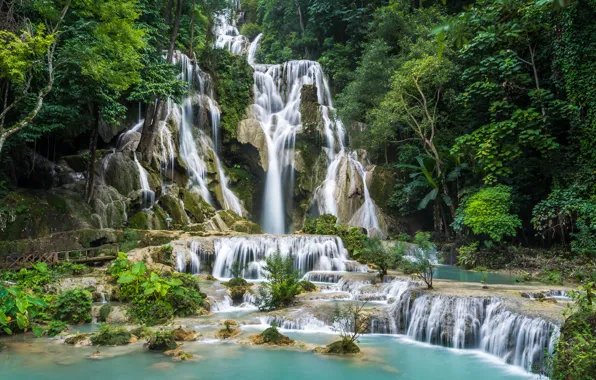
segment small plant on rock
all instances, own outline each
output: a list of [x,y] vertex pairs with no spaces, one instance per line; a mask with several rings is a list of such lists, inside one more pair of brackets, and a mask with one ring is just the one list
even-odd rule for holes
[[116,346],[129,344],[131,339],[131,333],[127,329],[120,327],[114,327],[108,324],[102,324],[98,332],[94,334],[90,338],[93,345],[106,346]]
[[366,303],[351,302],[337,307],[331,319],[333,329],[340,334],[341,340],[329,345],[321,352],[335,354],[352,354],[359,353],[360,349],[357,344],[359,338],[362,334],[367,332],[369,328],[370,318],[364,312]]

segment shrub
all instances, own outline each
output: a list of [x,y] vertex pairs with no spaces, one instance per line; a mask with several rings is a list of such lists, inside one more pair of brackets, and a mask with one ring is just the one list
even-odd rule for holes
[[54,337],[62,332],[67,329],[69,325],[65,322],[61,321],[51,320],[45,330],[47,335],[50,337]]
[[2,272],[0,279],[16,283],[17,286],[24,289],[30,289],[37,292],[42,292],[44,286],[55,280],[56,276],[54,272],[53,273],[45,262],[32,263],[32,269],[26,269],[24,268],[17,272],[13,271],[8,271]]
[[251,41],[258,36],[261,32],[261,28],[258,24],[254,23],[247,23],[243,25],[242,25],[240,33],[245,36]]
[[362,251],[362,258],[366,263],[374,265],[379,274],[382,277],[387,274],[388,269],[394,269],[400,263],[405,252],[406,246],[402,243],[398,243],[394,248],[389,248],[382,243],[379,239],[369,239],[366,243]]
[[174,310],[171,304],[163,300],[151,300],[141,297],[133,298],[130,311],[132,316],[138,321],[147,325],[152,326],[166,323],[174,317]]
[[98,321],[101,322],[105,322],[107,319],[112,309],[112,306],[108,304],[104,304],[101,308],[100,307]]
[[7,288],[3,287],[0,281],[0,331],[10,335],[16,331],[25,331],[30,328],[32,323],[40,314],[47,305],[41,299],[27,292],[16,286]]
[[106,346],[115,346],[130,344],[131,334],[129,331],[124,328],[120,327],[114,327],[107,324],[102,324],[98,332],[92,335],[90,339],[93,345]]
[[463,224],[471,228],[472,232],[477,235],[488,235],[493,241],[500,242],[506,236],[515,236],[517,229],[521,227],[521,220],[517,215],[509,213],[512,206],[511,193],[511,187],[502,185],[491,187],[486,187],[480,190],[465,201],[460,207],[463,207]]
[[147,339],[151,337],[154,333],[151,329],[145,326],[140,326],[130,331],[130,333],[140,339]]
[[88,323],[92,321],[91,311],[92,301],[92,297],[89,291],[81,289],[74,289],[72,290],[66,290],[59,294],[56,303],[56,310],[55,319],[66,322],[71,324]]
[[476,265],[478,249],[478,242],[475,242],[468,245],[463,246],[459,247],[458,252],[459,250],[458,259],[458,265],[466,269],[470,269],[475,267]]
[[348,252],[354,255],[358,255],[362,249],[363,249],[368,238],[359,228],[336,224],[337,218],[330,214],[324,214],[315,219],[307,219],[303,228],[303,232],[310,234],[331,235],[338,236],[342,239],[344,246]]
[[261,273],[270,280],[263,284],[259,291],[259,295],[257,298],[257,304],[260,310],[271,310],[288,306],[292,304],[296,295],[300,294],[299,274],[294,270],[292,256],[284,257],[278,252],[266,259],[266,263]]
[[396,240],[406,242],[410,242],[412,241],[412,237],[409,234],[405,233],[401,233],[397,236]]
[[290,345],[294,343],[294,341],[288,337],[280,333],[276,327],[272,326],[263,331],[262,333],[251,339],[253,343],[258,345],[265,344],[273,345],[284,346]]
[[148,345],[149,350],[162,352],[178,348],[171,331],[165,330],[157,331],[149,338]]
[[424,281],[428,289],[433,289],[433,281],[434,269],[433,258],[431,254],[433,250],[425,249],[416,249],[413,254],[413,260],[403,260],[403,268],[405,273],[412,274],[416,277]]

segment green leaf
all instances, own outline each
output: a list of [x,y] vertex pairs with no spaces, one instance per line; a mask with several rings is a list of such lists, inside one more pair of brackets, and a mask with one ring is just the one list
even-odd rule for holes
[[438,189],[434,189],[428,193],[422,200],[419,204],[418,207],[419,210],[421,210],[427,207],[428,203],[432,200],[436,199],[436,197],[438,194]]
[[6,325],[8,320],[7,321],[7,316],[5,314],[1,309],[0,311],[0,325]]
[[12,335],[12,330],[10,328],[6,327],[3,328],[3,330],[7,333],[5,334]]
[[150,295],[154,293],[156,289],[154,288],[156,287],[149,287],[144,290],[144,295]]
[[32,330],[36,338],[40,338],[43,335],[45,331],[45,329],[40,326],[36,325],[32,327]]
[[24,329],[28,326],[28,318],[25,314],[19,313],[16,314],[17,323],[19,327],[19,328]]
[[128,271],[121,274],[117,282],[121,284],[128,284],[133,282],[137,278],[133,274]]

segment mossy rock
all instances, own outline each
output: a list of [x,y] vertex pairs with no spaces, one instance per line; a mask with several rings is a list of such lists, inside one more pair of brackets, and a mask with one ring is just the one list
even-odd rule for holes
[[360,349],[357,344],[347,339],[342,339],[344,340],[337,341],[315,351],[321,353],[328,354],[343,355],[356,354],[360,353]]
[[91,341],[90,340],[91,334],[77,334],[77,335],[70,337],[66,338],[64,342],[65,344],[78,346],[82,346],[91,345]]
[[296,342],[284,335],[279,332],[277,328],[273,327],[270,327],[258,335],[250,337],[251,342],[256,345],[261,345],[265,344],[270,345],[284,346],[288,346],[292,345]]
[[179,327],[179,328],[172,330],[172,334],[173,338],[177,341],[195,341],[199,339],[200,335],[201,334],[194,330],[185,330]]
[[176,349],[178,346],[171,332],[167,331],[158,331],[150,338],[147,344],[148,350],[163,352]]
[[217,338],[222,339],[228,339],[232,338],[241,334],[243,332],[238,328],[234,328],[226,329],[228,328],[224,328],[219,330],[215,334]]
[[172,224],[175,225],[185,226],[189,223],[189,219],[179,199],[170,194],[165,194],[160,197],[159,201],[163,210],[173,219]]
[[396,182],[396,177],[391,167],[377,166],[367,175],[367,185],[371,198],[374,200],[376,204],[382,208],[387,208],[387,204],[393,193]]
[[132,154],[121,152],[117,152],[106,157],[107,162],[102,162],[98,160],[97,165],[104,165],[103,170],[105,180],[107,185],[114,187],[119,193],[126,196],[132,192],[140,189],[140,182],[139,171],[137,165],[134,161]]
[[104,325],[103,324],[99,331],[91,336],[91,341],[93,345],[104,346],[118,346],[130,344],[132,339],[132,335],[129,331],[124,328],[120,327],[115,327]]
[[260,226],[257,224],[253,222],[246,220],[240,220],[229,226],[231,230],[242,233],[249,234],[262,234],[263,232]]
[[182,189],[182,195],[184,203],[184,208],[190,217],[191,220],[196,223],[202,223],[206,220],[212,217],[215,213],[215,209],[205,201],[203,199],[200,195],[192,191],[187,189]]
[[153,333],[153,331],[149,328],[144,326],[140,326],[136,328],[135,328],[130,331],[130,333],[138,338],[143,339],[147,339],[151,337]]
[[99,311],[98,321],[101,322],[105,322],[107,319],[109,315],[112,310],[112,306],[110,304],[106,304],[102,306]]

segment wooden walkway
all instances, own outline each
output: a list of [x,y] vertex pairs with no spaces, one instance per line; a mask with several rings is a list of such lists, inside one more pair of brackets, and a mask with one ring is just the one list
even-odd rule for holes
[[45,253],[27,254],[16,254],[0,257],[0,268],[5,269],[19,269],[32,267],[31,263],[45,262],[49,265],[54,265],[65,262],[78,263],[88,263],[114,260],[118,257],[119,245],[107,245],[105,246],[67,251]]

